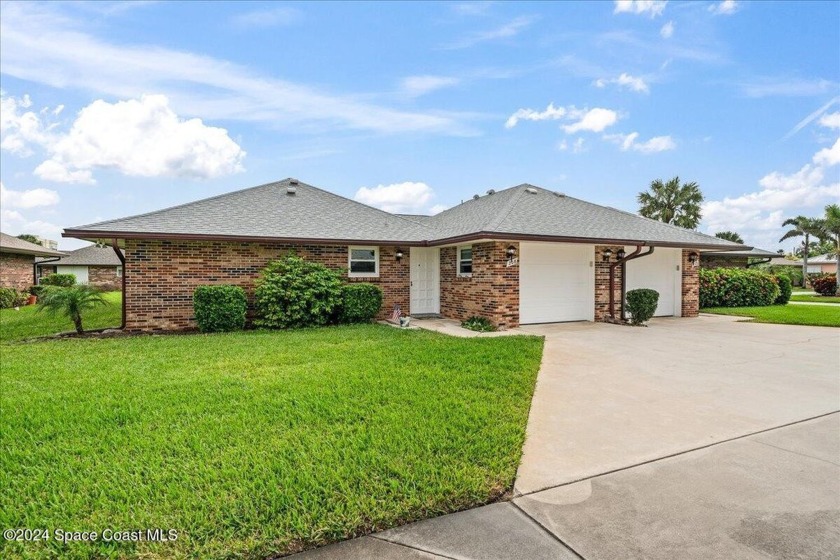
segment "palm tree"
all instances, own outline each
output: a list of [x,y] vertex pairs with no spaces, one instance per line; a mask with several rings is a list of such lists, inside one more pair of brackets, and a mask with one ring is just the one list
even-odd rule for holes
[[794,218],[790,218],[784,221],[782,226],[794,226],[789,230],[780,238],[779,242],[795,237],[804,236],[803,265],[802,269],[803,273],[803,287],[807,284],[808,275],[807,271],[808,253],[810,249],[810,236],[818,238],[824,234],[821,227],[820,220],[813,218],[809,218],[801,215]]
[[38,306],[38,312],[45,310],[52,314],[61,314],[71,319],[74,324],[77,333],[83,333],[82,312],[99,305],[107,305],[108,303],[103,297],[100,290],[87,284],[79,284],[68,287],[46,286],[39,297]]
[[837,266],[835,276],[837,280],[836,285],[836,295],[840,296],[840,205],[835,203],[825,207],[825,217],[822,221],[823,231],[824,238],[832,239],[834,243],[834,254]]
[[639,212],[642,216],[689,229],[695,229],[701,220],[701,210],[700,206],[703,200],[703,196],[696,182],[680,184],[680,180],[677,176],[665,183],[659,179],[652,181],[649,191],[639,193],[637,199],[640,206]]
[[730,231],[724,231],[722,232],[718,232],[713,235],[718,238],[734,242],[739,244],[743,244],[744,242],[742,238],[738,233]]

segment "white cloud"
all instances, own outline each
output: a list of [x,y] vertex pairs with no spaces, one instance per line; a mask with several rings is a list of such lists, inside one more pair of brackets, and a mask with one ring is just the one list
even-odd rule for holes
[[0,149],[5,150],[20,156],[27,156],[32,154],[32,145],[43,145],[49,142],[50,135],[49,130],[53,125],[44,122],[41,116],[50,114],[57,116],[64,107],[60,106],[51,113],[47,107],[39,113],[31,110],[32,102],[28,95],[18,98],[8,95],[0,90]]
[[777,246],[783,231],[781,224],[785,218],[797,215],[820,215],[824,205],[840,199],[840,183],[830,167],[840,164],[840,137],[832,147],[818,151],[811,160],[795,173],[787,174],[777,171],[772,172],[759,179],[760,190],[735,197],[727,197],[722,200],[708,201],[703,204],[704,228],[709,232],[728,230],[739,231],[748,243],[772,249]]
[[664,24],[660,30],[660,35],[664,38],[671,38],[673,35],[675,27],[673,21],[670,21]]
[[432,206],[429,210],[429,214],[431,215],[435,215],[448,209],[448,206],[447,206],[443,204],[437,204]]
[[302,19],[302,12],[294,8],[286,6],[280,6],[272,8],[248,11],[233,16],[230,21],[234,26],[245,29],[274,27],[279,26],[287,26],[296,23]]
[[166,94],[178,114],[213,119],[246,120],[284,129],[320,131],[345,129],[366,130],[384,133],[428,132],[459,135],[470,134],[475,131],[462,122],[474,116],[440,111],[408,112],[362,101],[356,92],[345,95],[324,92],[309,86],[258,73],[249,68],[227,60],[154,45],[119,45],[93,36],[86,32],[86,23],[66,18],[52,4],[12,3],[3,6],[3,17],[0,21],[0,35],[3,39],[2,71],[4,75],[63,89],[73,87],[119,98],[135,98],[149,92]]
[[528,16],[520,16],[501,26],[491,30],[472,33],[459,40],[444,46],[447,49],[459,49],[471,47],[477,44],[485,42],[514,37],[524,30],[534,22],[535,18]]
[[649,14],[652,18],[662,14],[667,4],[667,0],[615,0],[614,13]]
[[803,128],[808,125],[816,119],[821,118],[820,123],[818,124],[832,128],[831,123],[833,121],[830,115],[826,122],[829,124],[824,124],[821,117],[834,105],[840,102],[840,95],[827,102],[819,108],[811,113],[795,125],[782,139],[785,140],[791,137],[797,133]]
[[11,210],[3,209],[0,212],[0,220],[3,224],[3,228],[4,232],[14,235],[26,233],[33,234],[43,238],[57,240],[60,238],[62,227],[42,220],[31,220],[27,218],[19,212]]
[[17,191],[6,188],[2,181],[0,181],[0,204],[5,208],[21,208],[25,209],[43,206],[52,206],[59,203],[60,198],[57,191],[41,188]]
[[637,131],[626,135],[622,134],[605,135],[603,139],[615,142],[620,145],[621,151],[636,151],[645,154],[649,154],[672,150],[677,147],[676,143],[670,135],[652,137],[648,140],[644,142],[636,142],[640,135]]
[[423,182],[405,182],[386,185],[380,185],[372,188],[362,187],[355,193],[354,200],[392,213],[422,213],[436,209],[440,210],[440,204],[429,209],[429,204],[436,197],[433,189]]
[[565,125],[562,127],[567,134],[573,134],[580,131],[602,132],[606,128],[616,123],[618,119],[618,113],[609,109],[599,108],[593,108],[580,115],[578,121],[569,125]]
[[831,128],[831,129],[840,128],[840,112],[836,112],[832,113],[828,113],[824,114],[820,117],[819,124],[824,127]]
[[40,144],[52,156],[35,168],[34,174],[44,180],[69,183],[94,183],[92,172],[96,169],[114,169],[126,175],[147,177],[168,176],[199,178],[212,178],[242,171],[242,163],[245,153],[229,136],[225,129],[205,125],[200,119],[183,120],[171,110],[167,97],[161,95],[145,95],[138,100],[121,101],[113,104],[100,100],[95,101],[79,112],[69,131],[61,133],[54,129],[47,134],[33,135],[32,141]]
[[504,127],[509,129],[515,127],[520,120],[538,121],[549,120],[555,120],[562,119],[567,113],[567,109],[563,107],[555,107],[551,102],[547,107],[545,111],[536,111],[532,109],[519,109],[508,118]]
[[758,98],[774,96],[797,97],[817,96],[837,91],[838,84],[827,79],[809,79],[793,77],[765,77],[739,84],[744,94],[748,97]]
[[716,15],[729,15],[733,14],[741,8],[736,0],[724,0],[718,3],[713,4],[708,7],[708,11]]
[[459,79],[452,77],[430,75],[409,76],[402,80],[401,87],[403,92],[412,97],[417,97],[437,90],[456,85],[461,81]]
[[614,84],[618,85],[620,89],[628,89],[636,92],[649,93],[649,87],[642,77],[635,77],[626,73],[622,73],[618,77],[609,79],[601,78],[592,83],[599,88],[603,88],[610,84]]
[[570,148],[573,153],[577,154],[586,151],[585,146],[585,141],[583,137],[577,137],[571,144],[565,139],[561,140],[557,145],[557,149],[560,151],[568,151]]

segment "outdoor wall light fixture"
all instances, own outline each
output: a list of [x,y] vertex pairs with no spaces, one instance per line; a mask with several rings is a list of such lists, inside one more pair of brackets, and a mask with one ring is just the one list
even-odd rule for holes
[[696,266],[698,261],[699,257],[698,253],[694,252],[690,252],[688,256],[688,260],[689,262],[692,266]]
[[506,255],[508,259],[511,259],[515,257],[516,253],[516,248],[512,245],[507,247],[506,251]]
[[609,262],[612,255],[612,250],[608,248],[603,251],[602,256],[603,262]]
[[397,248],[395,253],[396,259],[397,262],[401,261],[404,255],[403,250],[399,248]]
[[626,253],[624,249],[622,248],[617,251],[617,258],[619,261],[623,259],[626,255]]

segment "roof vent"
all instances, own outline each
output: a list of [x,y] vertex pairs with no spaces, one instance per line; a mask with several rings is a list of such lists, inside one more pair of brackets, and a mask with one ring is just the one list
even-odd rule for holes
[[487,192],[488,195],[492,195],[495,194],[496,191],[493,189],[489,189]]
[[565,194],[561,192],[557,191],[554,191],[553,194],[558,197],[565,197]]
[[295,195],[296,191],[296,187],[292,186],[288,186],[286,190],[287,195]]
[[289,184],[292,185],[298,185],[298,180],[294,179],[289,179]]
[[527,193],[532,194],[538,194],[538,193],[537,189],[531,187],[527,187],[525,190]]
[[476,193],[473,197],[474,200],[476,200],[480,198],[481,197],[477,194]]

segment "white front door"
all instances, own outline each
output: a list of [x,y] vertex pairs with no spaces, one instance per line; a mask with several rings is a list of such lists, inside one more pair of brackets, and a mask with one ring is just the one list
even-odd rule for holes
[[[647,288],[656,290],[659,294],[659,298],[655,316],[681,316],[681,308],[682,274],[681,269],[682,249],[656,247],[652,255],[626,262],[626,271],[627,291],[640,288]],[[628,255],[636,248],[628,246],[624,248]],[[643,248],[643,252],[648,250]]]
[[594,246],[579,244],[545,243],[520,243],[520,323],[525,324],[576,321],[592,321],[594,317],[595,300],[594,295]]
[[410,314],[436,314],[440,312],[440,260],[438,248],[419,248],[411,247],[410,252],[410,280],[411,284],[410,295]]

